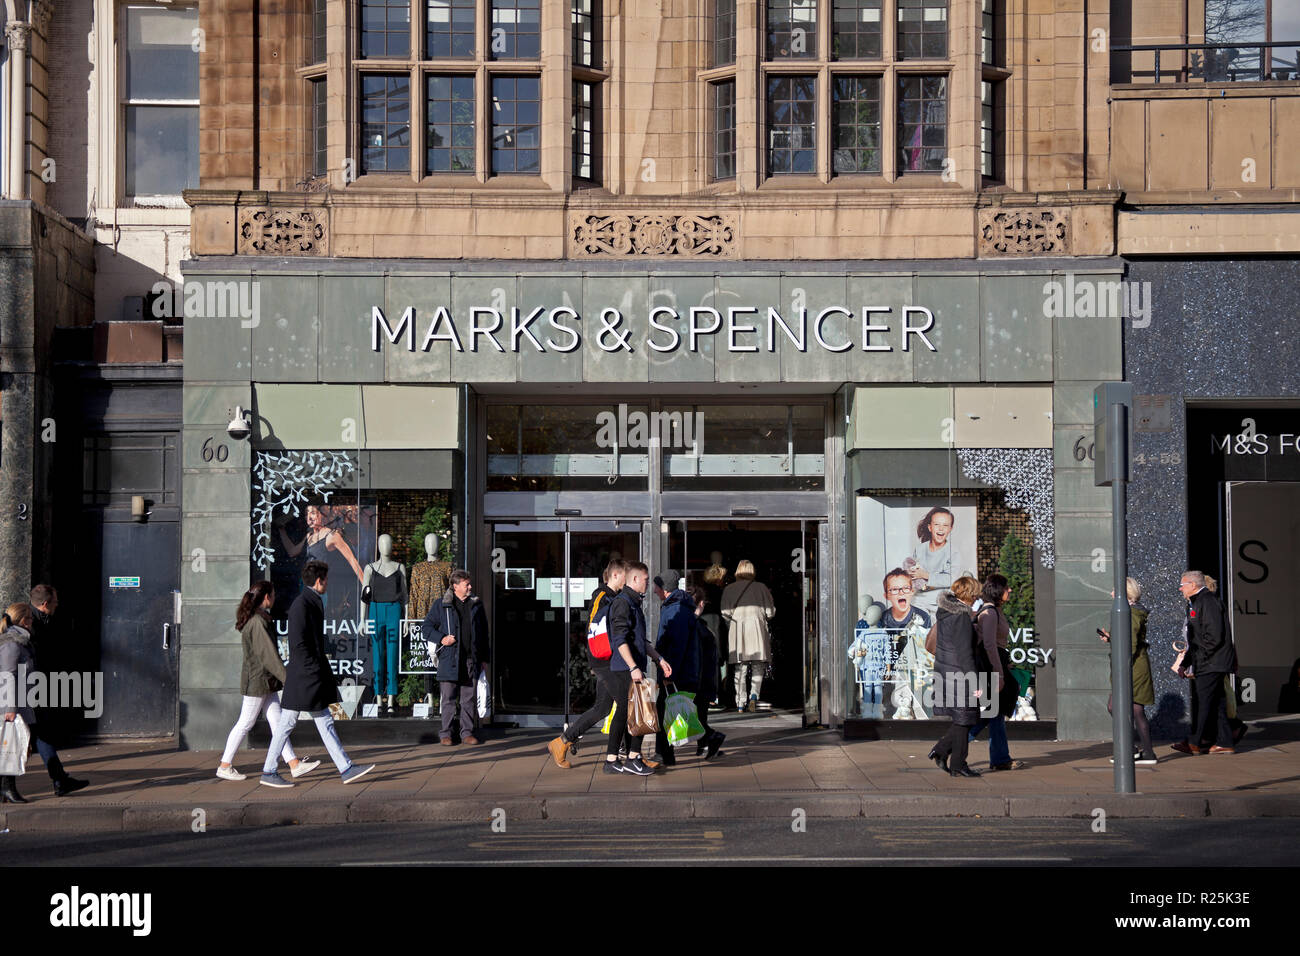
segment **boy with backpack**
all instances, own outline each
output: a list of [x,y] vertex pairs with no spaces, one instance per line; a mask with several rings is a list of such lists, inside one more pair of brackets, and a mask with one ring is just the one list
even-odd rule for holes
[[558,767],[569,769],[568,752],[573,750],[579,738],[588,730],[605,719],[614,703],[609,684],[611,653],[608,634],[608,616],[611,603],[626,582],[627,564],[617,557],[609,562],[603,572],[602,583],[593,594],[590,604],[587,648],[589,664],[596,680],[597,698],[592,707],[570,724],[561,735],[548,743],[547,748]]

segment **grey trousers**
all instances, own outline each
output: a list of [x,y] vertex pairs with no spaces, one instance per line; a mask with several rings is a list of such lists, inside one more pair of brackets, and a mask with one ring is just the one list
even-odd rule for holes
[[461,738],[474,733],[477,696],[475,684],[461,685],[451,681],[440,681],[441,727],[441,737],[451,737],[453,720],[459,703],[459,726]]

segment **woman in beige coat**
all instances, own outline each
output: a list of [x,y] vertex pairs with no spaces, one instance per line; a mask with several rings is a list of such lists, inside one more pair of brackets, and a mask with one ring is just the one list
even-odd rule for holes
[[[765,585],[755,580],[755,570],[751,561],[743,560],[738,563],[734,582],[723,591],[721,603],[722,615],[729,625],[729,662],[735,665],[734,676],[738,711],[756,712],[762,682],[771,654],[769,623],[776,614],[771,592]],[[747,671],[749,692],[746,697]]]

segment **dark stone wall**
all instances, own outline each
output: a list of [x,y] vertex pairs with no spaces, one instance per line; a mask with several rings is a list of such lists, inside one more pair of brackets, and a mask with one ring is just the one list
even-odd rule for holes
[[[1170,395],[1170,431],[1134,434],[1132,451],[1134,462],[1127,509],[1130,574],[1141,582],[1145,591],[1142,604],[1151,610],[1149,631],[1156,696],[1153,730],[1158,737],[1182,736],[1187,715],[1187,685],[1171,671],[1174,654],[1170,642],[1181,637],[1185,603],[1177,590],[1180,575],[1193,560],[1209,565],[1203,553],[1192,554],[1188,544],[1193,524],[1216,526],[1220,516],[1199,506],[1195,515],[1189,514],[1188,491],[1187,403],[1250,399],[1257,405],[1300,397],[1300,260],[1240,259],[1130,261],[1128,280],[1150,283],[1150,325],[1128,318],[1124,325],[1125,379],[1133,383],[1135,395]],[[1193,456],[1189,467],[1206,467]],[[1202,569],[1215,574],[1212,564]]]

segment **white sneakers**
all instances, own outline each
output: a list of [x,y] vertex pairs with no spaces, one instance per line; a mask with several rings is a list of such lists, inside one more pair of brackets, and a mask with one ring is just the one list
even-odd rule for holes
[[296,778],[302,776],[317,768],[320,764],[319,760],[300,759],[297,766],[291,768],[291,777]]
[[[320,765],[320,760],[300,759],[298,765],[291,769],[291,777],[296,778],[309,773]],[[246,775],[239,772],[232,766],[227,767],[219,766],[216,772],[218,778],[231,781],[242,781],[246,779]]]

